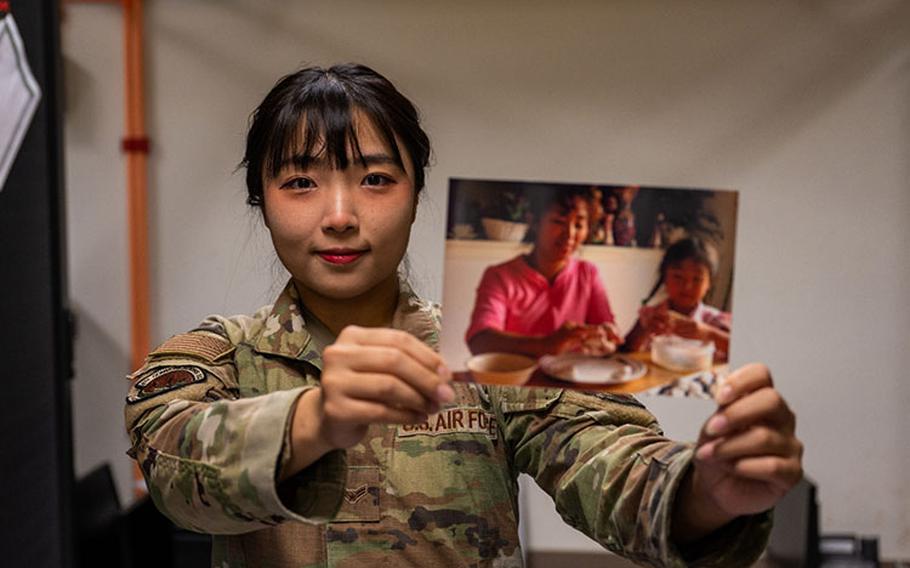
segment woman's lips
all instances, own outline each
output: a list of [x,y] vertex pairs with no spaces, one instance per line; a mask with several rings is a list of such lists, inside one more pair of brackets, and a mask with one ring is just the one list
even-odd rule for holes
[[349,264],[355,261],[368,252],[364,250],[356,250],[340,249],[336,250],[320,251],[316,254],[328,263],[340,265]]

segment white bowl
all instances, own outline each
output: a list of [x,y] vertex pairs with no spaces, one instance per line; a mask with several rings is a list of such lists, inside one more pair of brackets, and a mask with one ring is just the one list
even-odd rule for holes
[[660,335],[653,337],[651,345],[651,361],[672,371],[686,372],[710,369],[712,365],[715,348],[714,342],[688,339],[674,335]]
[[487,238],[491,240],[504,241],[520,242],[523,238],[528,229],[528,224],[508,221],[504,220],[485,217],[481,219],[482,225]]
[[534,359],[519,354],[493,352],[474,356],[467,360],[466,365],[478,382],[487,384],[510,385],[521,385],[527,382],[538,364]]

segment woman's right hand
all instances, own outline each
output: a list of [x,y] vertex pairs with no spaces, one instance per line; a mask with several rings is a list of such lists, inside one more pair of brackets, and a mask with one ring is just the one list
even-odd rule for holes
[[582,353],[586,355],[599,356],[608,355],[616,352],[616,341],[611,341],[613,335],[618,336],[615,331],[602,325],[588,325],[571,322],[566,322],[558,329],[547,337],[547,342],[551,347],[553,355],[572,352]]
[[320,387],[306,392],[298,400],[294,414],[292,430],[292,457],[282,474],[283,478],[294,474],[312,463],[331,450],[351,447],[360,441],[372,423],[413,424],[425,421],[428,415],[437,412],[442,404],[453,401],[455,395],[451,385],[452,376],[439,355],[428,346],[409,333],[400,330],[349,326],[340,333],[335,343],[323,351],[323,368]]

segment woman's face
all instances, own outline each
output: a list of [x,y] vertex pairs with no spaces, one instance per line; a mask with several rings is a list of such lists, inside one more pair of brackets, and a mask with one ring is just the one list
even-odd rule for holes
[[536,233],[535,248],[540,261],[546,263],[555,263],[566,262],[569,258],[587,238],[589,227],[588,203],[582,198],[578,197],[572,201],[572,205],[567,212],[561,210],[559,206],[555,204],[548,208],[539,220]]
[[675,310],[686,313],[691,313],[705,297],[711,285],[711,278],[709,269],[702,264],[690,259],[686,259],[677,264],[667,267],[664,279],[666,289],[671,305]]
[[411,161],[403,146],[399,145],[406,170],[402,170],[394,161],[393,152],[387,147],[370,122],[355,115],[356,136],[366,165],[348,149],[348,167],[343,170],[334,169],[324,155],[316,156],[305,170],[292,163],[286,164],[275,178],[264,180],[264,215],[277,254],[294,279],[299,289],[333,300],[356,298],[397,277],[397,268],[406,250],[416,209],[416,200]]

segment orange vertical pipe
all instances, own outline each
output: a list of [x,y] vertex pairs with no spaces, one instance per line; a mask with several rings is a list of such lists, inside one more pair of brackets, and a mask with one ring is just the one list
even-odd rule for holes
[[[125,131],[122,146],[127,161],[127,199],[130,287],[131,292],[130,313],[131,335],[130,366],[134,370],[139,368],[150,348],[149,285],[147,193],[147,159],[149,143],[145,127],[145,112],[144,96],[142,0],[67,0],[73,3],[118,3],[122,4],[124,25]],[[134,469],[134,495],[141,498],[147,493],[143,477],[136,463]]]
[[[124,22],[124,48],[126,103],[126,130],[123,146],[127,159],[127,190],[131,301],[130,309],[131,325],[131,369],[139,369],[150,348],[149,285],[147,191],[147,156],[149,144],[145,128],[142,33],[142,0],[123,0]],[[143,476],[138,464],[134,464],[134,496],[141,499],[147,492]]]
[[145,129],[142,34],[142,0],[123,0],[124,16],[124,45],[126,101],[126,135],[123,143],[127,159],[129,250],[130,255],[131,319],[131,368],[136,369],[141,365],[150,348],[147,190],[147,162],[148,142]]

